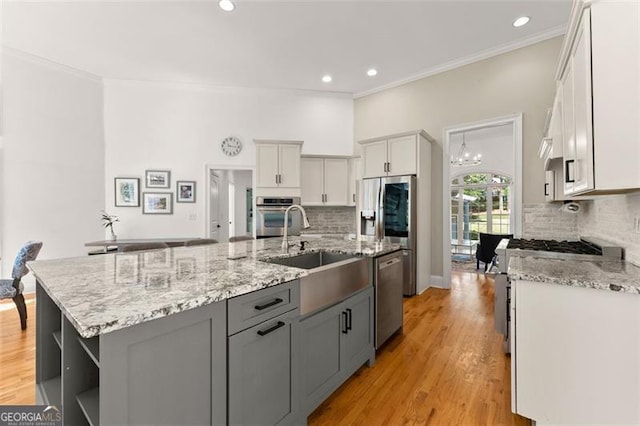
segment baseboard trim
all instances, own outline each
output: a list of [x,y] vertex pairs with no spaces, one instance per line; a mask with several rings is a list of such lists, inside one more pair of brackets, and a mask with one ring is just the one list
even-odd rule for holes
[[430,285],[431,287],[444,288],[444,277],[442,276],[438,276],[432,275],[430,278]]

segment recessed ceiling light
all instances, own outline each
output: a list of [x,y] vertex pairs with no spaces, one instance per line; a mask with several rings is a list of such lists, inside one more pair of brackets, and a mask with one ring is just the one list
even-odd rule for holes
[[374,68],[372,68],[368,70],[367,73],[368,76],[376,76],[377,74],[377,70]]
[[322,81],[325,83],[330,83],[332,81],[332,77],[329,75],[325,75],[322,77]]
[[520,27],[525,25],[530,21],[530,17],[526,16],[523,16],[518,18],[513,22],[513,26],[516,27]]
[[233,11],[235,8],[235,7],[234,3],[230,0],[219,0],[218,4],[220,8],[224,11],[229,12]]

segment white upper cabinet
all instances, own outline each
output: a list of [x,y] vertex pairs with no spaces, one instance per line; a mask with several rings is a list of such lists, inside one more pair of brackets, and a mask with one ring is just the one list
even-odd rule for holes
[[363,170],[363,178],[389,176],[410,175],[417,174],[418,148],[418,133],[415,133],[382,139],[370,140],[359,142],[362,146]]
[[362,149],[362,156],[364,165],[363,178],[386,176],[387,150],[387,141],[385,140],[363,144]]
[[305,156],[301,160],[302,167],[304,171],[301,178],[301,192],[302,204],[310,206],[317,205],[322,205],[343,206],[350,205],[348,193],[349,191],[349,158]]
[[300,179],[300,165],[301,145],[295,144],[279,144],[279,172],[280,176],[279,187],[290,188],[298,188],[301,186]]
[[[300,184],[300,157],[302,142],[276,141],[260,141],[256,140],[256,184],[257,188],[271,188],[296,189],[291,193],[286,193],[286,195],[295,195],[299,192]],[[280,195],[280,191],[275,191],[270,195]]]
[[562,114],[563,160],[564,195],[595,195],[637,190],[640,186],[640,96],[640,2],[634,1],[611,2],[607,1],[575,1],[568,32],[563,46],[556,78],[559,82]]
[[361,181],[362,177],[362,159],[358,157],[350,159],[349,164],[349,188],[348,197],[349,195],[348,205],[352,206],[356,206],[359,193],[359,185]]
[[301,176],[301,197],[303,205],[323,205],[324,197],[324,161],[322,158],[312,157],[301,157],[301,166],[304,171]]
[[256,144],[256,185],[259,187],[278,187],[278,177],[279,171],[278,167],[279,151],[279,146],[276,144]]
[[417,148],[416,134],[392,139],[388,139],[388,156],[387,175],[405,175],[416,174]]

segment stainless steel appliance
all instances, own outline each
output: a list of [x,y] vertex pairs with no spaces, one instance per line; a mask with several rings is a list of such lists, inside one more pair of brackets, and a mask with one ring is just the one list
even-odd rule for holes
[[511,284],[507,274],[509,259],[512,255],[562,259],[590,260],[603,259],[619,260],[623,258],[622,248],[593,238],[583,238],[578,241],[559,241],[553,240],[519,239],[503,239],[496,248],[498,274],[495,279],[494,306],[494,315],[495,329],[505,337],[503,344],[505,353],[510,353],[510,334],[511,306],[510,302]]
[[[266,197],[260,196],[256,198],[256,237],[260,238],[284,236],[284,221],[286,209],[292,205],[299,205],[301,200],[300,197]],[[302,228],[302,218],[299,211],[294,211],[289,214],[288,221],[288,235],[299,236]]]
[[376,258],[374,267],[375,301],[375,316],[376,320],[375,339],[375,348],[378,349],[389,337],[402,328],[403,324],[403,282],[402,278],[403,266],[403,257],[402,252],[398,251],[387,255]]
[[416,227],[417,223],[416,212],[416,177],[411,175],[391,177],[366,179],[362,180],[362,198],[359,225],[361,237],[380,241],[386,241],[401,244],[403,248],[402,258],[403,292],[404,296],[411,296],[416,294],[416,264],[415,260],[416,246]]

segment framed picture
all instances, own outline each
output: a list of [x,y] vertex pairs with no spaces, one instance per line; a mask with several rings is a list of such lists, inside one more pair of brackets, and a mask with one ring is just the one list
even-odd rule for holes
[[144,192],[143,195],[143,214],[172,214],[172,204],[173,202],[172,193],[156,193]]
[[177,181],[176,185],[177,199],[176,201],[180,203],[195,203],[195,189],[196,181]]
[[115,207],[140,207],[139,178],[120,178],[118,177],[114,179],[114,191]]
[[170,171],[166,170],[147,170],[145,173],[145,184],[146,188],[170,188]]

